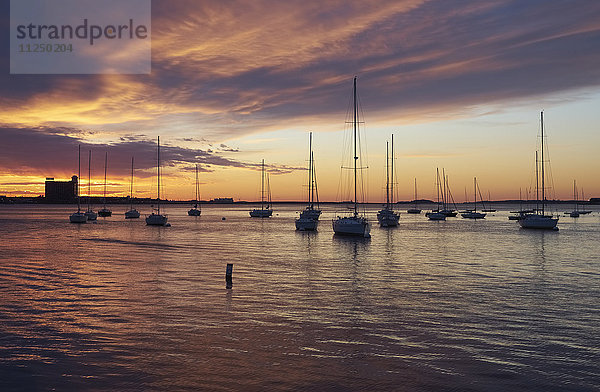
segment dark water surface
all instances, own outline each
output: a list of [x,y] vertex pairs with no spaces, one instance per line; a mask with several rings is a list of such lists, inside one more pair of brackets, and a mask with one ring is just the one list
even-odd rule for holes
[[[0,206],[0,390],[261,390],[532,391],[600,391],[600,216],[598,212],[576,219],[561,216],[558,232],[525,231],[507,218],[509,207],[477,222],[454,218],[444,222],[430,222],[423,216],[402,215],[398,229],[381,229],[374,225],[371,240],[334,237],[331,228],[332,212],[324,211],[319,233],[296,233],[293,220],[301,206],[277,206],[273,219],[250,219],[245,206],[207,206],[199,218],[186,216],[187,207],[168,207],[172,228],[146,227],[143,220],[123,220],[124,206],[113,206],[114,216],[85,226],[67,223],[72,206]],[[234,263],[233,290],[225,289],[225,264]]]

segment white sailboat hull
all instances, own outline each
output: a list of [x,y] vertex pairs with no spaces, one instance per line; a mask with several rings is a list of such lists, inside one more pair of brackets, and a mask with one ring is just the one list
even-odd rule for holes
[[367,220],[367,219],[359,217],[338,217],[338,219],[332,221],[334,234],[347,235],[362,236],[366,238],[370,238],[370,225]]
[[251,217],[266,218],[271,217],[273,212],[273,210],[269,209],[255,209],[249,212],[249,213]]
[[146,217],[146,224],[149,225],[160,226],[164,226],[168,223],[167,222],[168,219],[166,215],[152,213],[152,214]]
[[108,209],[104,208],[98,211],[98,216],[103,217],[110,217],[112,215],[112,211]]
[[302,231],[316,231],[318,226],[319,221],[315,219],[303,217],[298,218],[300,219],[296,219],[295,224],[297,230]]
[[431,212],[426,214],[426,216],[430,219],[428,220],[433,220],[437,221],[446,220],[446,216],[444,213],[440,212]]
[[381,227],[393,227],[398,226],[399,216],[398,214],[391,210],[383,209],[385,210],[380,210],[377,215],[377,218],[379,223]]
[[469,211],[471,212],[465,212],[461,214],[462,217],[468,219],[484,219],[486,215],[485,213],[481,213],[473,211]]
[[125,213],[125,219],[131,219],[140,218],[140,212],[135,209],[133,209],[126,212]]
[[519,219],[519,223],[522,228],[533,229],[558,230],[556,226],[559,218],[553,218],[549,216],[540,215],[536,214],[529,214]]
[[87,218],[88,221],[93,221],[97,220],[97,216],[98,216],[96,212],[89,210],[91,211],[87,211],[84,213]]
[[188,210],[188,215],[191,216],[199,216],[201,215],[201,211],[196,208],[191,208],[193,209]]
[[86,223],[88,219],[84,212],[76,212],[72,214],[71,214],[69,218],[71,223]]

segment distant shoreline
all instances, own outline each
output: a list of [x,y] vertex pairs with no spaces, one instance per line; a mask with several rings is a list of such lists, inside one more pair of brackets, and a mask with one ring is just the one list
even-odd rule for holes
[[[72,205],[77,203],[73,201],[69,202],[48,202],[42,197],[5,197],[0,199],[0,205],[44,204],[49,205]],[[260,200],[256,201],[239,201],[229,202],[199,201],[198,203],[204,205],[250,205],[261,204]],[[533,205],[537,201],[513,200],[497,200],[495,201],[485,201],[483,202],[495,205],[510,204],[516,204]],[[128,198],[107,198],[106,205],[128,204],[133,203]],[[194,204],[195,200],[161,200],[161,203],[170,205],[189,204]],[[157,203],[157,199],[134,199],[133,204],[138,205],[148,205]],[[276,205],[297,204],[306,204],[306,201],[274,201],[270,204]],[[438,204],[435,201],[427,200],[417,200],[417,206],[434,206]],[[547,200],[546,203],[559,204],[574,204],[575,200]],[[351,201],[339,202],[324,201],[318,203],[324,205],[330,205],[351,204]],[[91,204],[98,205],[105,204],[102,197],[94,197]],[[578,201],[578,205],[598,205],[600,202],[587,200],[589,201]],[[399,201],[393,204],[398,205],[406,206],[415,204],[415,201]],[[376,202],[360,203],[363,205],[378,206],[386,203],[385,202]],[[472,204],[472,202],[457,202],[456,205],[467,205]],[[82,197],[82,204],[87,204],[87,199]]]

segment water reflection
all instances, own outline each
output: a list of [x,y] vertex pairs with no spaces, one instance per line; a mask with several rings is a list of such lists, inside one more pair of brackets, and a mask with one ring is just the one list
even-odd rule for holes
[[[230,207],[207,207],[199,219],[186,217],[187,208],[170,207],[171,228],[147,228],[142,221],[126,221],[116,214],[94,225],[73,226],[64,221],[70,210],[60,205],[48,216],[35,208],[0,222],[0,247],[0,364],[8,389],[47,389],[180,390],[372,390],[445,390],[593,390],[600,370],[596,359],[600,333],[600,274],[597,259],[597,217],[585,217],[557,232],[523,232],[501,215],[473,224],[456,219],[440,224],[402,215],[398,229],[384,231],[374,226],[371,239],[333,236],[330,225],[323,224],[316,233],[304,233],[294,230],[295,208],[280,208],[280,215],[268,220],[252,220],[245,209]],[[222,286],[226,263],[234,263],[235,288],[227,290]]]

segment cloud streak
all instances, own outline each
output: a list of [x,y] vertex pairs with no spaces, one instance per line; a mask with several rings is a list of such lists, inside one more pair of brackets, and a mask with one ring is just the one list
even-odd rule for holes
[[[56,128],[22,128],[0,127],[0,138],[3,142],[4,151],[0,156],[0,171],[16,175],[37,173],[44,176],[69,177],[77,171],[77,151],[80,144],[82,152],[82,169],[87,167],[88,151],[92,151],[94,174],[103,171],[104,153],[108,151],[108,165],[110,173],[119,173],[126,178],[130,169],[131,157],[134,157],[137,177],[153,177],[156,164],[157,147],[156,142],[142,135],[123,137],[117,142],[102,144],[94,144],[80,140],[72,136],[64,135],[65,130],[75,134],[75,131]],[[193,165],[198,164],[200,171],[209,172],[219,168],[230,167],[254,170],[260,170],[260,164],[228,158],[223,155],[232,151],[225,145],[217,150],[193,149],[170,145],[168,140],[161,147],[161,162],[163,166],[185,171],[193,170]],[[273,164],[268,166],[269,171],[275,174],[283,174],[305,169],[284,165]]]

